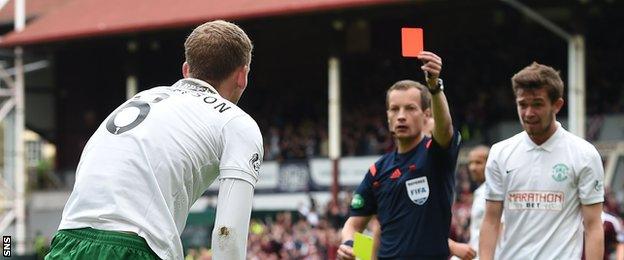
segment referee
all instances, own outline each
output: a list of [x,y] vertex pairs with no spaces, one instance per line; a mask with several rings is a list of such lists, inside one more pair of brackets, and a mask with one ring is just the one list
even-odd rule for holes
[[[364,179],[355,192],[350,209],[350,216],[342,230],[342,244],[338,250],[338,258],[343,259],[354,259],[352,247],[354,233],[363,231],[370,217],[376,215],[381,225],[381,240],[377,259],[447,259],[449,255],[448,238],[451,216],[451,206],[453,201],[454,173],[461,139],[458,132],[453,130],[449,108],[443,90],[442,81],[439,77],[442,67],[442,59],[432,52],[424,51],[418,57],[424,64],[421,68],[428,75],[427,86],[408,80],[399,81],[388,89],[386,97],[388,123],[396,141],[397,149],[384,155],[371,166]],[[431,138],[424,135],[423,128],[430,117],[434,118],[434,127]]]

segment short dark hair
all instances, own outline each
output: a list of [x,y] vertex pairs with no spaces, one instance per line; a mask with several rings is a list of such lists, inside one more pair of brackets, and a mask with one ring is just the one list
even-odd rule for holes
[[562,80],[558,71],[549,66],[544,65],[534,62],[532,64],[524,68],[513,76],[511,80],[514,93],[516,96],[518,89],[533,89],[531,90],[545,88],[551,101],[554,102],[563,96],[564,85]]
[[389,92],[396,90],[407,90],[411,88],[415,88],[420,90],[421,108],[423,111],[431,107],[431,95],[427,87],[420,83],[412,80],[402,80],[395,83],[387,90],[386,95],[386,106],[388,109],[389,103]]
[[203,80],[213,85],[217,86],[233,72],[238,67],[250,64],[253,46],[250,39],[242,29],[235,24],[221,20],[217,20],[202,24],[193,30],[193,31],[187,38],[184,45],[185,49],[185,57],[189,67],[189,72],[191,77]]

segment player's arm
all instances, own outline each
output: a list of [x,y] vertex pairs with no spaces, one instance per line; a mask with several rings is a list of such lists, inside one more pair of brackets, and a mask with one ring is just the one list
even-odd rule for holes
[[587,165],[581,168],[578,175],[578,183],[577,187],[581,204],[581,211],[583,219],[585,244],[584,246],[585,252],[585,259],[590,260],[599,259],[603,259],[604,251],[604,236],[603,223],[601,217],[603,207],[604,195],[604,188],[603,184],[604,176],[604,172],[601,158],[597,150],[592,146],[588,151],[586,159]]
[[350,216],[345,223],[341,233],[342,243],[337,251],[339,259],[349,259],[347,260],[356,259],[352,249],[353,245],[354,233],[357,232],[362,232],[366,228],[367,224],[370,219],[370,216]]
[[221,141],[223,149],[220,157],[219,174],[220,183],[215,224],[212,237],[212,247],[214,259],[246,259],[246,246],[254,189],[259,177],[259,171],[263,156],[262,136],[256,123],[247,115],[232,118],[222,129]]
[[[448,147],[453,136],[453,130],[452,121],[447,100],[443,91],[442,91],[432,96],[431,101],[431,110],[434,121],[434,128],[432,132],[432,135],[435,140],[443,149]],[[442,69],[442,59],[434,53],[426,51],[424,51],[417,56],[425,64],[420,68],[428,74],[427,84],[429,88],[435,87],[438,83],[438,79]]]
[[617,244],[616,251],[616,260],[624,260],[624,243],[620,242]]
[[596,260],[603,259],[604,249],[604,235],[603,226],[601,218],[602,207],[602,203],[597,203],[589,205],[582,205],[581,210],[582,208],[583,223],[585,230],[585,259],[590,260]]
[[448,240],[448,244],[451,255],[455,256],[463,260],[469,259],[468,260],[472,259],[476,257],[476,251],[467,244],[465,243],[460,243],[453,240],[449,238]]
[[492,146],[486,163],[485,174],[486,178],[485,185],[485,192],[486,206],[483,220],[480,228],[479,237],[479,246],[478,255],[479,259],[489,260],[494,259],[496,246],[498,237],[501,236],[501,219],[506,191],[505,182],[502,173],[507,166],[499,165],[498,158],[502,152],[499,143]]
[[252,204],[252,199],[254,191],[254,187],[249,182],[239,179],[226,178],[220,180],[215,225],[212,235],[212,245],[213,255],[215,259],[245,259],[247,246],[247,237]]
[[500,221],[503,209],[502,201],[496,201],[486,200],[486,207],[485,216],[481,226],[479,237],[479,255],[480,259],[485,260],[489,260],[494,259],[494,255],[498,236],[499,236]]

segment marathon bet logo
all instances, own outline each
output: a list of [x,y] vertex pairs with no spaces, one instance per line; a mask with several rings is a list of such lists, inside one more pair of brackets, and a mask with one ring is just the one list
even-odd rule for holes
[[355,194],[351,202],[351,207],[355,209],[359,209],[363,207],[364,205],[364,201],[363,197],[359,194]]
[[553,171],[552,176],[555,181],[560,182],[561,182],[567,179],[568,177],[569,168],[564,164],[560,163],[558,164],[557,164],[553,167]]

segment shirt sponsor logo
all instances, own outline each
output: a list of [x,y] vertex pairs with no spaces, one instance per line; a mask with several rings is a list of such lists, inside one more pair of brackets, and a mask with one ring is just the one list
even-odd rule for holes
[[562,210],[565,199],[563,192],[551,191],[512,191],[507,194],[507,200],[508,208],[512,210],[553,210],[558,211]]
[[568,179],[569,168],[564,164],[562,163],[558,163],[560,164],[556,164],[553,168],[552,178],[556,181],[559,182],[566,181],[564,180]]
[[412,179],[405,182],[407,192],[409,197],[415,204],[419,205],[423,205],[427,200],[429,196],[429,187],[427,177],[424,176]]
[[354,195],[351,202],[351,207],[354,209],[359,209],[363,207],[364,205],[364,198],[359,194],[354,194]]

